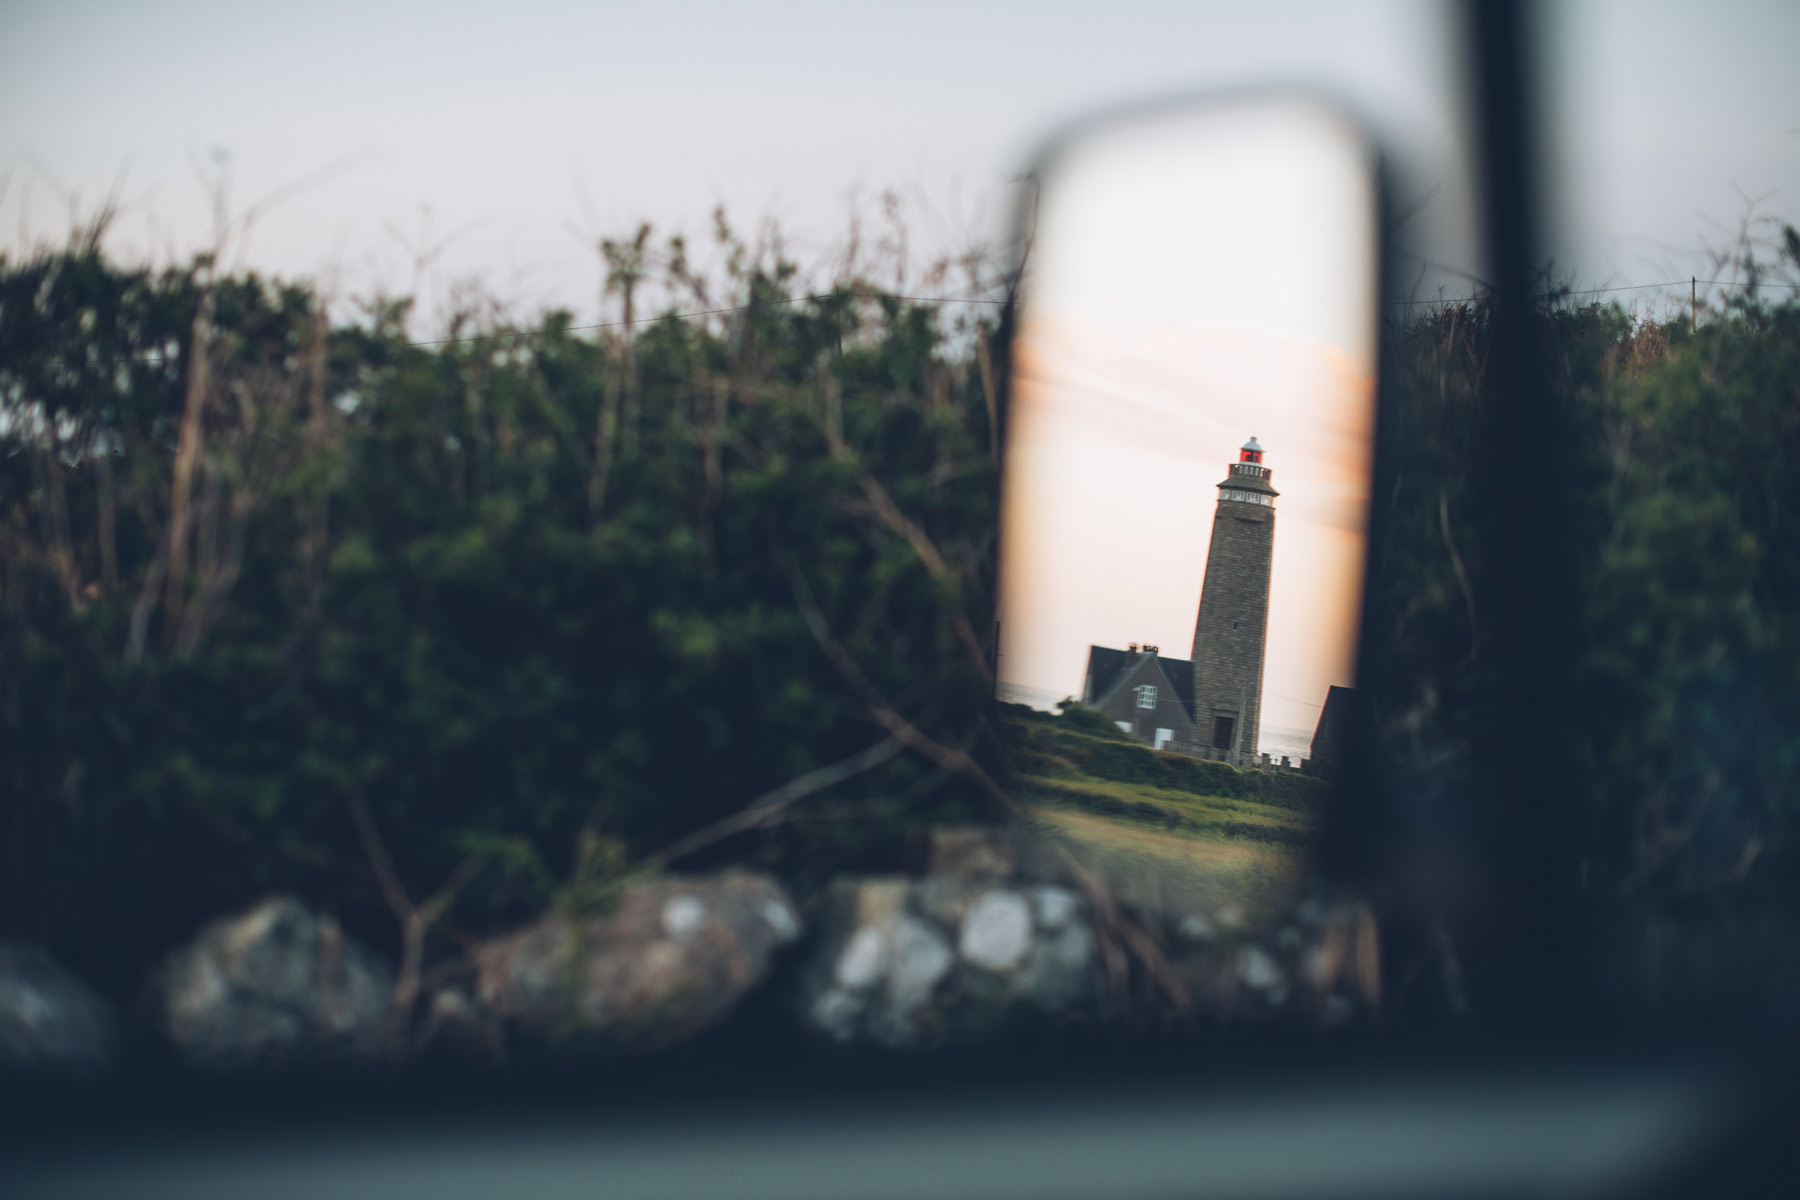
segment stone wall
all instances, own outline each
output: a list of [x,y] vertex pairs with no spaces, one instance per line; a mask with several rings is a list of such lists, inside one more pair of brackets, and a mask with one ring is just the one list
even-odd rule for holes
[[1187,741],[1177,739],[1162,748],[1167,752],[1212,761],[1222,761],[1241,768],[1302,773],[1307,769],[1307,759],[1295,761],[1289,756],[1272,756],[1268,753],[1254,754],[1224,750],[1206,744]]
[[902,1048],[967,1044],[1014,1033],[1054,1035],[1147,1028],[1146,1021],[1198,1032],[1238,1019],[1290,1020],[1329,1028],[1375,1016],[1380,1000],[1379,939],[1373,913],[1360,903],[1311,897],[1248,924],[1242,903],[1124,905],[1028,831],[968,828],[931,831],[930,871],[920,876],[839,876],[803,907],[771,878],[737,868],[709,875],[633,879],[595,912],[559,906],[511,933],[469,945],[417,976],[346,933],[333,918],[292,897],[273,897],[210,922],[148,978],[135,1018],[121,1013],[34,947],[0,946],[0,1082],[17,1071],[95,1078],[117,1067],[127,1038],[189,1070],[214,1075],[290,1070],[394,1070],[418,1061],[498,1064],[655,1053],[723,1026],[754,992],[777,1002],[763,1010],[829,1042]]

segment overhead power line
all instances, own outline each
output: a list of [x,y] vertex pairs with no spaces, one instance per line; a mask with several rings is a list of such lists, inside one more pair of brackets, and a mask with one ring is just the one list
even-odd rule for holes
[[[861,299],[888,299],[921,304],[968,304],[1004,306],[1007,300],[972,297],[913,296],[872,290],[821,293],[779,298],[764,302],[780,305],[821,301],[846,296]],[[757,305],[746,304],[677,313],[666,313],[625,320],[568,326],[570,332],[600,330],[654,323],[666,319],[684,320],[749,311]],[[1534,293],[1535,298],[1545,299],[1652,289],[1699,283],[1715,286],[1743,286],[1742,281],[1718,280],[1697,280],[1693,278],[1644,284]],[[1388,306],[1449,305],[1477,302],[1484,297],[1478,294],[1457,297],[1385,301]],[[468,337],[417,341],[405,344],[422,347],[444,345],[472,339]],[[1759,287],[1797,289],[1800,285],[1759,280]],[[486,336],[503,337],[527,337],[535,335],[535,331],[521,330]]]
[[[1690,280],[1677,280],[1643,284],[1563,291],[1550,291],[1533,293],[1533,298],[1544,299],[1671,287],[1678,287],[1681,283],[1726,286],[1748,286],[1742,281],[1720,280],[1698,280],[1690,277]],[[1435,298],[1385,301],[1387,306],[1450,305],[1475,302],[1485,297],[1479,294],[1448,298]],[[1797,289],[1800,285],[1769,281],[1757,281],[1757,287]]]
[[[860,299],[889,299],[918,304],[966,304],[1005,306],[1006,300],[975,297],[925,297],[871,290],[858,290],[780,297],[762,303],[783,305],[845,297]],[[683,320],[748,311],[759,306],[754,303],[678,313],[664,313],[634,319],[566,326],[568,333],[648,324],[667,319]],[[401,344],[416,347],[427,347],[451,345],[484,337],[496,339],[521,339],[540,336],[541,330],[521,329],[440,339],[409,341]],[[64,360],[54,359],[59,366]]]
[[[871,290],[859,291],[843,291],[778,298],[764,302],[779,305],[828,300],[843,297],[862,299],[888,299],[921,304],[971,304],[1003,306],[1006,300],[968,297],[921,297]],[[572,326],[567,327],[569,332],[617,328],[652,323],[667,319],[683,320],[748,311],[758,305],[747,304],[679,313],[666,313],[632,319]],[[409,342],[413,346],[430,346],[443,345],[471,339],[466,337]],[[535,335],[536,331],[523,330],[487,336],[527,337]]]
[[[779,297],[761,303],[780,305],[821,301],[841,297],[861,299],[889,299],[918,304],[965,304],[1005,306],[1008,300],[977,297],[915,296],[871,290],[858,290]],[[631,319],[567,326],[567,332],[580,332],[649,324],[666,319],[684,320],[749,311],[759,305],[745,304],[676,313],[664,313]],[[1689,279],[1644,284],[1534,293],[1534,298],[1544,299],[1671,287],[1684,283],[1714,286],[1745,286],[1742,281]],[[518,339],[539,336],[539,330],[514,330],[501,332],[405,342],[407,346],[426,347],[449,345],[485,337],[500,339]],[[1384,301],[1385,306],[1457,305],[1476,302],[1484,298],[1480,293],[1456,297]],[[1758,280],[1756,287],[1800,289],[1800,284]]]
[[[844,296],[862,299],[888,299],[921,304],[968,304],[1004,306],[1007,300],[971,297],[914,296],[870,290],[822,293],[778,298],[764,303],[785,304],[822,301]],[[625,320],[568,326],[570,332],[600,330],[654,323],[666,319],[684,320],[749,311],[757,305],[746,304],[677,313],[666,313]],[[1588,295],[1678,286],[1682,283],[1700,283],[1712,286],[1742,286],[1741,281],[1690,279],[1576,290],[1533,293],[1536,298]],[[1484,297],[1478,294],[1459,297],[1386,301],[1389,306],[1446,305],[1476,302]],[[432,346],[450,344],[470,338],[447,338],[406,343],[415,346]],[[1759,287],[1800,288],[1800,284],[1759,281]],[[515,331],[491,336],[533,337],[535,331]]]

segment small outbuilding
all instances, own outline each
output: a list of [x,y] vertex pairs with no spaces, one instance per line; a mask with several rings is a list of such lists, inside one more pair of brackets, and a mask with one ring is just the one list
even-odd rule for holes
[[1353,711],[1359,700],[1354,689],[1333,684],[1328,690],[1311,745],[1309,769],[1314,774],[1327,774],[1341,766],[1353,731],[1354,718]]

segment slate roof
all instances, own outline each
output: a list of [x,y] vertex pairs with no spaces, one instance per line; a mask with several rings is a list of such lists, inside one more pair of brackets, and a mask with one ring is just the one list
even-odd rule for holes
[[[1103,701],[1125,675],[1128,668],[1140,656],[1126,650],[1090,645],[1087,675],[1091,681],[1091,695],[1094,702]],[[1192,661],[1175,659],[1158,654],[1156,658],[1157,664],[1190,720],[1194,720],[1194,673]]]

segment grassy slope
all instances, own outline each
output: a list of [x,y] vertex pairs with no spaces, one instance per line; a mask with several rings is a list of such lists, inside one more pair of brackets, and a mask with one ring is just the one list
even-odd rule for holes
[[1288,903],[1303,872],[1305,848],[1317,824],[1313,806],[1287,787],[1275,803],[1261,795],[1270,785],[1254,772],[1208,773],[1216,790],[1202,790],[1185,762],[1146,749],[1141,756],[1124,750],[1108,727],[1081,713],[1072,719],[1009,712],[1006,723],[1014,751],[1014,789],[1046,829],[1059,837],[1087,866],[1103,875],[1123,900],[1171,914],[1241,905],[1251,926]]
[[1061,809],[1039,809],[1037,814],[1044,828],[1058,836],[1085,866],[1106,880],[1118,898],[1140,908],[1176,917],[1199,911],[1215,914],[1230,903],[1240,906],[1250,927],[1259,928],[1288,906],[1301,879],[1303,862],[1296,854],[1271,845],[1163,831],[1121,820]]

